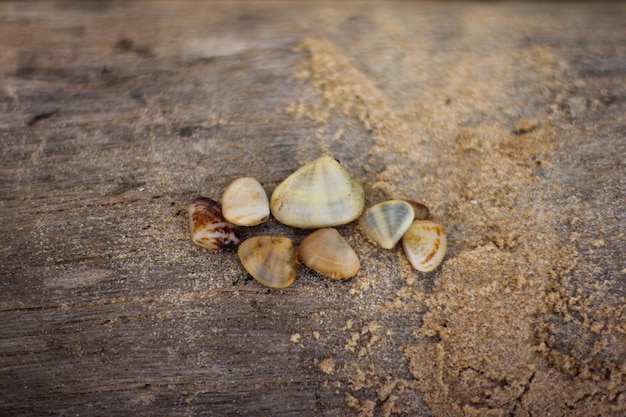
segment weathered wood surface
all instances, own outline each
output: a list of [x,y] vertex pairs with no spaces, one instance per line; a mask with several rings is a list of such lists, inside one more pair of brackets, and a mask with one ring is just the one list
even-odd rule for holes
[[[626,10],[621,4],[493,5],[406,3],[367,3],[61,2],[0,3],[0,415],[279,415],[283,416],[410,415],[618,416],[626,413],[626,255],[626,130],[625,126]],[[218,199],[226,184],[240,176],[255,176],[269,192],[294,169],[323,154],[335,155],[365,186],[369,205],[395,195],[423,201],[449,232],[450,248],[442,267],[427,275],[412,271],[399,248],[385,252],[364,241],[354,224],[339,228],[360,255],[363,267],[357,278],[343,283],[326,280],[302,266],[294,286],[280,291],[266,290],[248,277],[233,253],[210,253],[189,243],[186,204],[197,194]],[[272,222],[242,232],[244,237],[263,233],[284,234],[298,242],[307,234]]]

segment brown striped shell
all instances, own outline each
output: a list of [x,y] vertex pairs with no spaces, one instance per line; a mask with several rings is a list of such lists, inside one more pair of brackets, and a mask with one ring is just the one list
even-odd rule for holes
[[236,234],[236,226],[225,220],[222,214],[220,204],[213,200],[203,197],[196,197],[189,205],[189,215],[191,234],[191,240],[197,245],[209,249],[234,249],[239,245],[240,241]]

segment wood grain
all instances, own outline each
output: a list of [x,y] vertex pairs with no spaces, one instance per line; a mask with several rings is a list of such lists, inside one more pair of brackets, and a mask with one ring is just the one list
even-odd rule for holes
[[[354,416],[507,415],[621,415],[626,408],[624,282],[626,124],[624,116],[625,10],[621,4],[533,5],[529,4],[455,5],[419,3],[123,2],[0,2],[0,415],[207,415]],[[246,274],[233,252],[208,252],[189,241],[187,205],[196,194],[219,199],[224,188],[237,177],[255,176],[269,192],[296,168],[322,154],[333,154],[365,185],[369,205],[399,195],[425,203],[449,231],[449,252],[442,268],[425,275],[412,270],[399,249],[383,252],[364,240],[354,223],[338,228],[361,257],[362,268],[355,280],[332,282],[301,266],[295,285],[282,291],[263,288]],[[243,236],[282,234],[298,243],[309,233],[271,222],[241,231]]]

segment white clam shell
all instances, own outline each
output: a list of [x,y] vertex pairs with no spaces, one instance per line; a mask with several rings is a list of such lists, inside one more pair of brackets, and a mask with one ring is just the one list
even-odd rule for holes
[[390,200],[375,205],[368,209],[361,217],[359,221],[360,228],[367,237],[383,248],[388,249],[392,249],[402,237],[414,220],[414,211],[412,205],[406,201],[402,200]]
[[254,178],[244,177],[234,181],[225,189],[222,199],[222,212],[226,220],[240,226],[252,226],[257,225],[267,220],[270,214],[269,201],[266,193],[261,184]]
[[330,227],[345,224],[357,219],[363,211],[365,204],[365,196],[363,188],[338,161],[328,156],[323,156],[297,170],[276,187],[270,199],[271,212],[278,221],[289,226],[300,228],[319,228]]
[[415,220],[402,238],[402,243],[404,251],[409,261],[416,270],[423,272],[428,272],[434,270],[444,258],[447,247],[447,240],[446,233],[443,227],[436,222],[428,220]]
[[350,278],[356,275],[360,268],[360,262],[357,255],[348,243],[339,233],[335,228],[325,228],[316,231],[309,235],[301,242],[298,252],[301,261],[310,268],[323,275],[333,279],[345,279]]
[[208,249],[234,249],[240,242],[235,233],[237,228],[235,225],[225,220],[222,214],[220,204],[213,200],[203,197],[196,197],[189,205],[189,215],[191,234],[191,239],[195,244]]
[[238,249],[238,255],[243,266],[252,277],[263,285],[273,288],[284,288],[290,286],[296,278],[298,262],[294,246],[289,238],[277,236],[256,236],[248,239],[241,243]]

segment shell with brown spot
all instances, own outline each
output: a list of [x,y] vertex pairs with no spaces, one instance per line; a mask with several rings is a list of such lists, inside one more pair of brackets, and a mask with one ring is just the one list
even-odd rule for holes
[[419,202],[413,200],[405,199],[403,200],[405,201],[411,205],[414,211],[414,220],[428,220],[430,217],[430,213],[429,208],[425,205]]
[[433,270],[440,264],[444,257],[447,249],[447,237],[444,228],[436,222],[428,220],[416,220],[412,224],[402,238],[402,243],[405,254],[414,268],[419,271],[424,272],[428,272]]

